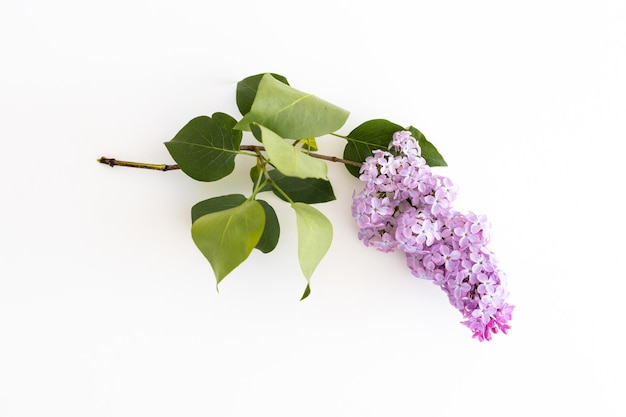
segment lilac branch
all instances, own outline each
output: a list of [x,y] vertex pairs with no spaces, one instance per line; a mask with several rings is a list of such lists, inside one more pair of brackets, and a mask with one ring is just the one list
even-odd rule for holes
[[[100,163],[108,165],[111,167],[119,166],[165,171],[177,170],[181,168],[176,164],[152,164],[148,163],[124,161],[111,158],[102,157],[97,160]],[[337,163],[358,167],[362,165],[361,163],[340,158],[316,153],[306,153],[311,157]],[[256,153],[266,150],[263,146],[251,145],[243,145],[239,147],[241,151],[252,151]]]

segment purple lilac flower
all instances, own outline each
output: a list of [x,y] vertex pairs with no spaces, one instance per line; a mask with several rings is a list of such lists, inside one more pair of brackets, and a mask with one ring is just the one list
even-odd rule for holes
[[395,149],[398,155],[378,149],[363,164],[360,170],[360,179],[365,186],[362,192],[353,194],[352,214],[359,228],[358,238],[365,243],[387,253],[399,249],[405,253],[409,270],[416,276],[430,280],[441,288],[448,296],[450,303],[460,311],[464,319],[462,323],[473,332],[473,336],[481,341],[491,339],[494,333],[508,331],[514,307],[506,303],[507,294],[504,288],[504,273],[499,270],[496,259],[488,247],[490,226],[486,216],[455,211],[452,207],[457,191],[450,178],[434,174],[421,155],[421,150],[417,142],[407,130],[394,133],[389,147]]

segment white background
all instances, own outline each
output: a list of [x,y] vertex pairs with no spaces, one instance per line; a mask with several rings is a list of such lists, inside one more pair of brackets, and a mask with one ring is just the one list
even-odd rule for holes
[[[576,415],[626,416],[624,280],[623,142],[626,136],[626,3],[619,1],[456,2],[334,1],[21,1],[7,0],[0,5],[0,416],[381,416]],[[450,166],[441,170],[460,186],[457,208],[488,214],[493,225],[491,246],[509,278],[510,302],[516,306],[510,333],[482,343],[475,340],[443,293],[431,283],[411,276],[400,254],[382,254],[359,243],[350,211],[352,190],[361,185],[340,166],[329,167],[338,200],[318,206],[335,224],[334,244],[313,277],[311,297],[298,301],[305,284],[296,260],[295,218],[289,207],[273,198],[283,227],[279,247],[268,256],[256,252],[217,288],[210,267],[191,241],[189,209],[196,201],[229,192],[248,192],[248,161],[243,159],[234,176],[217,183],[197,183],[181,173],[112,168],[95,163],[99,156],[156,163],[173,163],[164,146],[191,117],[222,111],[239,118],[234,98],[237,80],[266,70],[286,75],[293,86],[352,111],[342,133],[376,117],[418,127],[440,150]],[[343,143],[332,137],[320,139],[323,152],[340,153]]]

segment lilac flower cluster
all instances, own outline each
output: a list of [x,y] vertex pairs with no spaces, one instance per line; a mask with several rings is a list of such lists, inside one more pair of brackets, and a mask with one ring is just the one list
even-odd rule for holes
[[389,148],[395,148],[397,155],[387,151],[377,150],[365,161],[360,170],[360,178],[366,185],[359,194],[353,194],[352,212],[359,228],[359,237],[365,244],[386,252],[401,250],[406,254],[407,264],[413,275],[431,280],[448,295],[450,303],[463,314],[463,322],[480,341],[491,340],[492,334],[501,331],[506,334],[514,307],[505,302],[507,295],[503,286],[504,273],[498,269],[494,255],[487,247],[489,240],[489,225],[486,217],[471,213],[461,213],[452,209],[452,203],[456,196],[456,188],[449,178],[434,173],[421,156],[421,150],[417,141],[408,131],[395,132]]

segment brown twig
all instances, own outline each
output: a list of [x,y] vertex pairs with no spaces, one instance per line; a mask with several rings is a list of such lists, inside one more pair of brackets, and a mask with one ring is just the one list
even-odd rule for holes
[[[153,164],[118,160],[114,158],[101,157],[97,161],[100,163],[108,165],[111,167],[119,166],[165,171],[177,170],[181,168],[176,164],[166,165],[168,164]],[[357,167],[360,167],[362,164],[358,162],[342,159],[337,157],[314,153],[308,153],[308,155],[315,158]],[[250,145],[242,145],[239,150],[247,151],[260,152],[265,150],[264,146]]]
[[153,164],[136,162],[124,161],[113,158],[100,157],[97,161],[100,163],[108,165],[111,167],[118,166],[122,166],[136,168],[150,169],[152,170],[167,171],[180,169],[178,165],[174,164],[173,165],[161,164]]

